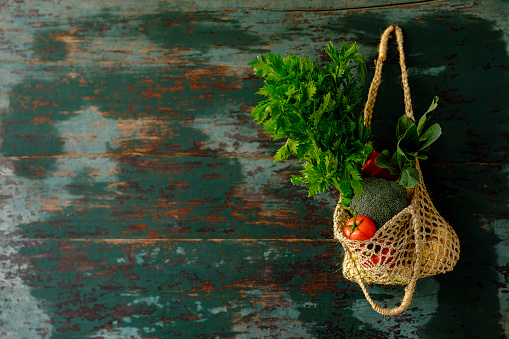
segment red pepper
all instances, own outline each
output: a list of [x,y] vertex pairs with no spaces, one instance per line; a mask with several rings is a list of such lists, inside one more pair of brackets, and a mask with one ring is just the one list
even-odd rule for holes
[[372,177],[385,179],[390,180],[394,180],[398,177],[391,174],[389,170],[390,169],[378,167],[376,164],[376,158],[382,154],[378,152],[373,152],[368,158],[365,164],[362,169],[362,173],[367,176]]

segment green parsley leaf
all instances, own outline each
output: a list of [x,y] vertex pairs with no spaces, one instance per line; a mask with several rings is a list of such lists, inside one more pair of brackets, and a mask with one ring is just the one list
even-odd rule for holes
[[363,56],[358,52],[359,48],[356,44],[342,44],[339,50],[330,42],[324,50],[331,59],[322,68],[308,58],[291,55],[282,56],[276,53],[269,53],[259,56],[249,64],[254,70],[256,76],[265,79],[264,85],[257,93],[266,97],[253,110],[251,114],[255,122],[263,124],[265,132],[275,139],[286,138],[286,143],[278,149],[274,157],[274,161],[283,161],[295,155],[302,163],[302,169],[299,176],[294,175],[290,178],[293,184],[307,184],[310,197],[334,186],[341,191],[344,201],[348,201],[354,194],[362,191],[360,169],[373,149],[371,143],[371,129],[364,125],[361,107],[362,99],[362,88],[365,78],[366,68]]

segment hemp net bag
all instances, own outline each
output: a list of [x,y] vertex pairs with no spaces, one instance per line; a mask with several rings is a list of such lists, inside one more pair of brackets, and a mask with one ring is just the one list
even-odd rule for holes
[[[350,217],[341,205],[337,205],[334,214],[334,236],[342,245],[344,249],[343,273],[346,278],[359,284],[366,298],[374,310],[384,315],[393,315],[401,313],[410,305],[415,288],[417,279],[451,271],[459,258],[460,249],[459,240],[455,232],[434,207],[423,181],[421,169],[416,158],[416,168],[420,175],[420,182],[416,185],[409,205],[379,229],[372,238],[364,241],[351,240],[345,237],[342,229]],[[399,52],[404,94],[405,114],[414,121],[403,49],[403,36],[400,28],[395,25],[390,27],[382,34],[375,74],[370,87],[364,111],[364,123],[370,126],[377,91],[381,81],[381,70],[386,57],[388,38],[395,31]],[[394,308],[384,308],[373,302],[364,283],[372,283],[388,285],[406,285],[403,299],[400,305]]]

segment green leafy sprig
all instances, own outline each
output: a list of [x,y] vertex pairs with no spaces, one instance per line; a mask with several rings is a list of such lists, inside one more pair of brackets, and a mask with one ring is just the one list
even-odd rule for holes
[[285,144],[277,150],[273,160],[281,161],[295,155],[303,164],[299,176],[292,176],[291,180],[293,184],[307,183],[309,197],[334,186],[341,192],[344,204],[348,205],[353,194],[362,194],[361,174],[360,170],[373,149],[371,143],[371,131],[363,122],[363,117],[358,108],[362,100],[362,86],[364,82],[366,69],[364,59],[356,44],[342,44],[339,51],[330,42],[325,50],[332,61],[326,63],[323,69],[307,58],[294,55],[283,57],[276,53],[268,53],[249,63],[254,69],[257,76],[265,79],[264,85],[257,93],[268,98],[259,102],[251,114],[255,121],[264,125],[264,131],[275,139],[287,138]]
[[420,181],[420,176],[418,171],[415,167],[415,158],[425,160],[428,158],[426,154],[429,150],[430,146],[441,136],[442,132],[440,125],[436,123],[425,129],[427,122],[431,119],[438,104],[439,97],[435,96],[430,106],[426,112],[419,120],[417,124],[411,119],[404,115],[399,118],[396,126],[397,146],[396,150],[391,157],[389,151],[383,151],[381,155],[376,158],[376,165],[380,167],[389,169],[393,175],[399,175],[399,183],[407,188],[415,187]]

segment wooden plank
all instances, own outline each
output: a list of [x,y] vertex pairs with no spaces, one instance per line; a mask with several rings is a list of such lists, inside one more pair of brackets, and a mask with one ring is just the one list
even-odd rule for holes
[[[37,9],[28,2],[24,7],[6,3],[3,13],[6,17],[4,34],[5,40],[2,56],[2,60],[32,62],[70,62],[77,64],[89,62],[108,63],[134,63],[146,65],[155,62],[169,63],[182,62],[211,62],[224,65],[244,66],[256,52],[269,50],[282,53],[298,53],[313,56],[323,48],[328,41],[366,41],[366,47],[361,51],[371,58],[375,56],[377,43],[382,29],[398,21],[408,33],[419,26],[418,32],[428,32],[429,28],[444,26],[440,36],[441,43],[452,34],[465,34],[464,30],[472,24],[481,25],[488,29],[495,25],[498,29],[505,28],[505,14],[508,4],[488,1],[479,4],[473,1],[462,2],[452,1],[429,1],[422,4],[409,5],[401,9],[378,7],[356,11],[323,11],[300,12],[289,9],[281,11],[254,10],[214,11],[194,11],[190,9],[176,9],[171,5],[175,2],[154,1],[152,6],[136,6],[136,2],[122,1],[105,3],[101,6],[92,6],[86,2],[76,1],[74,8],[62,7],[50,1],[44,5],[36,3]],[[453,40],[454,44],[443,44],[444,48],[462,42]],[[209,0],[206,5],[215,6]],[[430,40],[418,40],[424,44]],[[245,2],[249,6],[257,3]],[[497,21],[486,20],[486,16]],[[91,24],[89,17],[95,18]]]
[[249,115],[255,96],[255,88],[259,83],[243,68],[237,69],[219,66],[155,66],[139,69],[135,66],[120,67],[102,66],[93,68],[64,65],[43,70],[56,80],[50,80],[31,76],[24,77],[22,84],[15,86],[9,96],[9,114],[4,118],[3,149],[5,156],[32,155],[93,154],[112,152],[128,152],[200,155],[222,154],[254,157],[267,156],[264,148],[270,144],[270,140],[261,130],[256,128]]
[[[36,326],[42,311],[51,317],[52,336],[59,338],[71,337],[98,337],[102,334],[162,337],[182,335],[190,337],[205,336],[233,337],[239,335],[250,337],[276,336],[283,337],[290,335],[307,338],[330,336],[344,336],[358,338],[369,336],[387,336],[396,328],[397,334],[402,337],[444,335],[497,335],[496,319],[487,315],[478,314],[479,323],[467,322],[473,312],[480,307],[490,307],[496,296],[489,292],[489,299],[483,296],[496,287],[467,268],[467,261],[474,260],[473,269],[480,273],[488,262],[485,257],[480,262],[467,254],[457,271],[450,273],[454,279],[443,276],[420,280],[415,297],[415,304],[404,316],[387,318],[373,313],[356,285],[343,279],[336,271],[342,259],[336,244],[309,242],[304,243],[283,241],[250,242],[240,241],[179,241],[134,243],[99,241],[46,241],[23,242],[18,254],[6,258],[19,263],[28,262],[28,270],[19,273],[25,283],[33,289],[31,295],[39,300],[42,310],[32,309],[22,320],[13,320],[15,326],[32,328],[31,334],[42,330]],[[371,287],[370,291],[377,300],[386,299],[387,305],[394,304],[402,295],[402,288],[384,287]],[[433,314],[439,311],[440,319],[451,319],[438,325]],[[19,306],[13,303],[3,303],[8,312]],[[478,284],[483,284],[484,289],[480,290]],[[18,294],[19,300],[27,300]]]
[[[113,157],[92,156],[75,158],[53,158],[21,159],[13,163],[17,178],[6,177],[1,183],[3,203],[12,203],[25,209],[30,215],[39,215],[37,220],[19,218],[20,230],[25,238],[38,239],[67,239],[72,238],[99,239],[164,239],[168,238],[185,239],[332,239],[332,212],[336,202],[334,192],[309,199],[305,187],[291,186],[290,175],[299,171],[296,163],[273,164],[271,160],[243,160],[223,158],[131,156],[120,155]],[[506,182],[501,182],[500,173],[508,172],[508,165],[460,164],[445,163],[439,166],[423,165],[425,182],[429,186],[438,208],[453,225],[459,225],[458,233],[479,231],[481,226],[472,221],[483,222],[487,219],[507,218],[506,203],[509,197],[505,190]]]
[[[277,30],[282,36],[277,46],[270,45],[271,36],[252,27],[241,36],[239,23],[247,22],[247,14],[238,13],[230,20],[222,20],[213,14],[189,13],[180,25],[190,21],[204,24],[192,34],[184,32],[177,38],[165,27],[166,13],[144,17],[139,24],[148,38],[167,46],[161,49],[162,59],[145,59],[159,53],[149,53],[140,43],[139,35],[111,17],[110,38],[130,38],[139,43],[124,53],[109,54],[112,51],[78,49],[74,56],[67,54],[63,63],[36,62],[34,68],[27,69],[21,63],[7,75],[17,85],[5,95],[10,113],[4,118],[4,155],[49,155],[65,153],[98,153],[106,151],[132,151],[144,153],[179,152],[197,154],[218,153],[243,157],[270,157],[274,152],[275,146],[250,119],[249,113],[260,97],[253,93],[262,84],[245,65],[257,54],[270,48],[281,53],[299,50],[317,60],[324,56],[320,51],[326,43],[320,36],[336,37],[332,30],[346,31],[334,17],[313,13],[299,18],[299,26],[306,30],[307,38],[311,40],[304,49],[294,37],[295,24],[288,24],[282,14],[270,20],[263,27],[273,26],[268,32]],[[450,14],[445,7],[443,14],[433,21],[421,16],[405,24],[405,34],[410,53],[407,57],[416,114],[422,114],[435,94],[441,97],[437,120],[443,121],[447,140],[440,145],[458,154],[460,161],[472,160],[473,150],[483,146],[483,151],[496,162],[505,161],[504,144],[507,140],[505,88],[504,68],[507,63],[504,35],[488,21]],[[375,112],[375,133],[394,143],[391,133],[382,133],[388,127],[384,124],[377,128],[377,120],[388,121],[389,126],[398,118],[402,109],[398,80],[397,55],[394,47],[386,66]],[[352,35],[369,58],[373,58],[380,28],[389,24],[375,19],[375,15],[360,12],[347,15],[348,22],[341,24],[375,23]],[[64,147],[65,138],[54,131],[55,122],[72,120],[64,128],[87,128],[97,131],[75,136],[75,145]],[[77,34],[82,36],[80,43],[90,47],[94,38],[100,40],[105,30],[93,27]],[[468,86],[470,77],[475,77],[490,92],[490,101],[478,100],[474,87]],[[36,50],[47,51],[46,61],[57,59],[57,51],[36,45]],[[173,46],[172,38],[176,42],[196,41],[196,46]],[[212,22],[222,35],[211,34],[207,22]],[[441,37],[438,50],[435,41],[426,38],[426,34]],[[54,33],[40,32],[44,40],[51,39]],[[333,39],[338,43],[350,39],[344,35]],[[122,56],[133,51],[139,51],[140,55]],[[490,43],[482,43],[484,36],[490,36]],[[100,138],[116,134],[112,141]],[[215,43],[201,35],[214,36]],[[235,32],[239,37],[234,41],[229,38]],[[493,130],[499,138],[492,142]],[[95,63],[97,55],[102,57],[99,64]],[[104,142],[109,142],[109,149],[105,151]],[[473,60],[487,60],[477,65]],[[173,62],[173,67],[160,63]],[[46,41],[54,47],[56,41]],[[176,55],[164,54],[176,50]],[[379,11],[393,15],[393,11]],[[77,87],[81,90],[76,93],[72,91]],[[311,30],[311,25],[320,29]]]
[[[323,292],[301,282],[315,280],[324,284],[323,289],[332,289],[339,293],[328,302],[329,311],[342,305],[341,301],[335,306],[333,300],[340,301],[340,295],[349,291],[348,287],[334,285],[329,260],[333,248],[317,244],[299,245],[283,242],[256,243],[234,242],[183,242],[135,244],[88,242],[82,243],[45,241],[28,244],[20,253],[32,258],[31,270],[26,279],[28,284],[37,288],[35,295],[45,301],[46,311],[50,313],[55,337],[81,337],[105,334],[165,337],[174,335],[231,337],[237,333],[264,334],[271,325],[274,335],[288,333],[305,334],[305,325],[298,316],[317,307],[315,300],[324,298]],[[302,290],[287,291],[285,286],[300,285]],[[293,262],[293,267],[280,267],[283,256],[288,263]],[[294,310],[292,314],[284,314],[289,308]],[[325,329],[325,319],[319,327]]]
[[132,238],[136,239],[153,238],[284,238],[301,238],[314,239],[320,235],[331,239],[330,218],[336,197],[324,195],[319,199],[309,199],[305,188],[292,187],[288,176],[295,171],[295,163],[274,164],[272,160],[219,158],[215,157],[175,157],[120,155],[116,156],[92,156],[73,158],[27,158],[16,161],[13,165],[18,177],[3,181],[4,201],[16,201],[32,213],[40,215],[40,219],[22,226],[25,237],[49,239],[66,238]]

